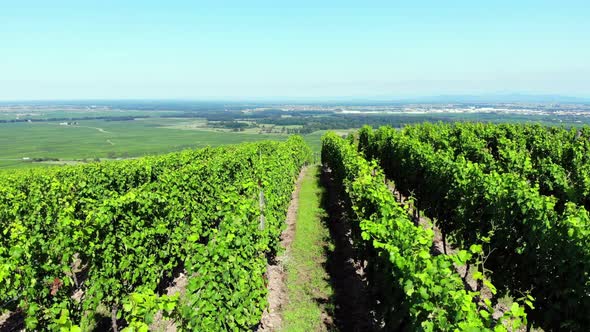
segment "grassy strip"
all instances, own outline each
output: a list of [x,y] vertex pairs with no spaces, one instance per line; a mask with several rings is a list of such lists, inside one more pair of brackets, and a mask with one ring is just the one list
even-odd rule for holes
[[319,182],[320,168],[316,167],[310,167],[302,182],[300,193],[295,236],[286,260],[288,301],[283,314],[283,323],[284,331],[326,331],[325,312],[331,312],[329,300],[333,292],[329,281],[329,276],[324,267],[328,250],[334,250],[329,235],[329,231],[322,221],[326,214],[321,205],[323,190]]

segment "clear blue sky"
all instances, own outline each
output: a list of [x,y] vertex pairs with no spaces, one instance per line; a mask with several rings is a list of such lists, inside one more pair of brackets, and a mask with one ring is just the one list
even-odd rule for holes
[[383,96],[402,97],[422,95],[499,93],[510,92],[590,96],[590,1],[497,0],[365,1],[322,0],[308,1],[173,1],[98,0],[54,1],[0,0],[0,99],[143,98],[195,98],[324,97],[339,96],[362,97]]

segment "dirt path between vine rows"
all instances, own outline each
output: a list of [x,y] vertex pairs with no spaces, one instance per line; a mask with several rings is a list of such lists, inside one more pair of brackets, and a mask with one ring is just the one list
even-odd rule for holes
[[296,226],[297,212],[299,205],[299,195],[303,178],[309,168],[305,165],[300,172],[291,199],[286,218],[286,228],[281,235],[281,247],[285,249],[280,255],[276,257],[274,262],[270,262],[267,268],[268,290],[268,298],[269,306],[263,313],[258,331],[262,332],[279,331],[282,325],[282,311],[287,301],[286,274],[284,263],[289,254],[289,249],[294,238],[295,230]]

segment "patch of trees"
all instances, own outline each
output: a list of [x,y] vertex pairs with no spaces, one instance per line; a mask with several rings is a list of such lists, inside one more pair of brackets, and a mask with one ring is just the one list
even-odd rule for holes
[[209,122],[208,125],[209,127],[218,128],[230,129],[234,131],[242,131],[247,128],[252,127],[252,125],[248,123],[235,121],[220,121],[218,122]]
[[35,158],[30,158],[25,160],[25,161],[32,162],[36,162],[53,161],[59,161],[59,159],[58,158],[40,157],[33,157]]
[[287,134],[308,134],[319,130],[342,129],[359,128],[365,125],[368,125],[375,128],[383,126],[402,127],[407,124],[420,123],[427,121],[434,122],[450,122],[450,119],[444,119],[425,116],[386,115],[374,115],[352,114],[349,115],[335,114],[331,116],[317,117],[298,117],[281,118],[275,119],[271,118],[263,119],[260,123],[282,126],[287,126],[298,125],[303,127],[297,128],[287,128]]
[[103,119],[106,121],[132,121],[138,118],[147,118],[150,116],[123,116],[119,117],[110,117]]
[[234,108],[232,109],[199,111],[185,111],[182,113],[165,114],[160,116],[163,118],[203,118],[209,121],[232,121],[245,119],[246,120],[261,120],[260,123],[263,123],[262,120],[277,120],[281,119],[304,118],[319,116],[325,116],[334,115],[333,111],[312,110],[308,111],[292,111],[286,112],[279,109],[269,109],[248,113],[244,113],[242,108]]

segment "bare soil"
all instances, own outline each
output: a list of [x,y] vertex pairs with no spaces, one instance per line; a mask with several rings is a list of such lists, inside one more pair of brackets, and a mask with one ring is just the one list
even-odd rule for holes
[[24,314],[20,311],[16,311],[14,312],[6,312],[0,316],[0,331],[14,332],[19,331],[25,331],[24,318]]

